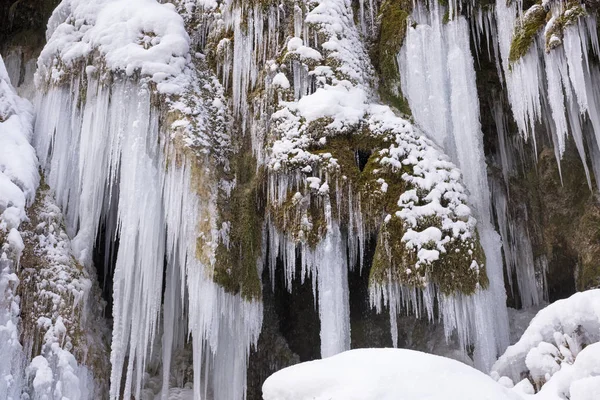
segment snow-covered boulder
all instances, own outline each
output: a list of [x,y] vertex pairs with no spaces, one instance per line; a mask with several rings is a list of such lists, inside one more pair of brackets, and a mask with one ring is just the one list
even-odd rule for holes
[[349,351],[326,359],[302,363],[282,370],[274,374],[266,380],[263,386],[263,400],[420,400],[424,399],[433,400],[459,399],[464,400],[520,400],[520,396],[502,386],[480,371],[454,360],[411,350],[397,349],[361,349]]
[[516,384],[515,389],[530,394],[537,393],[536,398],[551,399],[578,398],[582,399],[593,398],[585,396],[595,392],[595,398],[600,398],[600,385],[595,377],[600,376],[600,332],[600,288],[575,294],[568,299],[560,300],[541,310],[531,322],[521,338],[517,343],[509,347],[494,365],[491,374],[502,381]]

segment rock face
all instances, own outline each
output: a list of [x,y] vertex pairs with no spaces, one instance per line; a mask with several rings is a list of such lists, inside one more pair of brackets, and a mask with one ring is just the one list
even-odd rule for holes
[[[25,138],[36,150],[20,156],[34,176],[31,187],[7,175],[24,197],[17,225],[0,201],[0,242],[7,261],[0,323],[14,325],[15,362],[8,367],[19,380],[0,394],[22,392],[38,399],[63,387],[68,398],[145,398],[194,395],[218,399],[260,399],[263,380],[281,368],[355,348],[400,346],[453,357],[487,372],[509,344],[508,306],[529,309],[600,285],[600,207],[597,196],[600,171],[600,75],[596,1],[496,1],[204,0],[161,2],[154,0],[71,0],[34,2],[22,0],[0,4],[0,50],[7,68],[3,82],[12,82],[11,96],[27,97],[34,102]],[[9,119],[0,97],[0,125]],[[0,157],[0,173],[6,174],[6,161]]]

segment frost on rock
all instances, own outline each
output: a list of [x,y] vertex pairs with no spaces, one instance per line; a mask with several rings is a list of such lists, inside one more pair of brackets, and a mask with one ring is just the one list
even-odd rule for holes
[[515,385],[515,391],[528,391],[532,394],[536,393],[535,398],[546,399],[557,399],[563,396],[573,399],[590,399],[598,393],[598,378],[600,371],[599,343],[600,339],[600,290],[596,289],[575,294],[567,299],[557,301],[538,312],[529,325],[518,342],[508,348],[492,367],[492,376],[510,386]]
[[33,202],[39,179],[36,154],[29,143],[32,133],[33,111],[30,102],[18,97],[10,82],[2,57],[0,55],[0,355],[2,359],[0,366],[0,398],[16,400],[20,398],[24,379],[22,375],[26,359],[20,339],[19,323],[20,325],[21,300],[18,293],[20,281],[17,275],[24,247],[21,229],[21,223],[27,220],[26,207]]
[[81,399],[92,399],[102,395],[108,389],[108,381],[105,377],[105,371],[108,367],[108,332],[101,317],[103,312],[103,302],[100,298],[99,288],[94,284],[95,278],[87,269],[76,263],[72,256],[70,240],[65,230],[63,217],[46,185],[41,184],[35,202],[28,210],[30,218],[23,226],[23,234],[26,247],[21,259],[20,283],[21,311],[24,347],[31,362],[25,370],[30,387],[26,390],[33,399],[54,396]]
[[[302,363],[277,372],[267,379],[263,386],[263,399],[268,400],[307,400],[311,399],[352,400],[384,400],[401,399],[412,400],[429,399],[433,400],[452,399],[477,400],[484,398],[490,400],[520,400],[520,396],[503,387],[478,370],[451,359],[410,350],[392,349],[360,349],[346,352],[326,359]],[[431,381],[432,375],[436,377],[434,385]]]
[[73,261],[68,237],[62,226],[62,215],[46,190],[36,194],[39,182],[38,161],[33,148],[29,143],[33,129],[33,112],[31,104],[17,97],[9,81],[0,57],[0,172],[0,192],[2,197],[0,221],[1,269],[0,283],[2,296],[0,313],[1,335],[0,353],[2,357],[0,398],[17,399],[22,395],[37,399],[62,397],[86,399],[94,398],[102,391],[100,375],[106,355],[105,343],[101,342],[101,325],[94,319],[103,313],[95,297],[91,302],[92,283],[86,272]]

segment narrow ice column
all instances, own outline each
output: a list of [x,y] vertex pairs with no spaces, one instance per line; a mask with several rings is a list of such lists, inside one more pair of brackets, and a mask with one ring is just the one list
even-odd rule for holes
[[451,105],[454,137],[456,149],[457,163],[463,173],[463,179],[470,192],[470,197],[478,217],[478,227],[481,243],[486,255],[486,270],[490,284],[489,289],[475,294],[476,341],[475,360],[478,367],[487,371],[494,362],[497,352],[503,351],[508,344],[508,319],[504,284],[500,237],[494,230],[491,215],[490,193],[487,177],[487,170],[483,145],[483,136],[479,119],[479,103],[473,59],[470,51],[469,28],[466,20],[461,17],[447,24],[449,53],[448,58],[448,67],[451,92]]
[[[445,66],[446,48],[442,32],[442,24],[438,13],[433,12],[429,15],[419,2],[415,13],[429,20],[429,24],[421,24],[407,30],[405,43],[398,56],[398,61],[401,71],[402,91],[411,106],[411,110],[420,128],[441,147],[448,148],[451,132],[448,107],[449,103],[449,89],[447,83]],[[433,7],[437,9],[439,7],[436,2]]]
[[331,226],[331,230],[325,239],[318,247],[315,253],[315,262],[318,262],[318,267],[313,273],[317,273],[318,297],[318,304],[321,327],[321,356],[325,358],[350,349],[350,322],[348,276],[348,266],[346,252],[346,244],[342,237],[339,227],[336,223]]

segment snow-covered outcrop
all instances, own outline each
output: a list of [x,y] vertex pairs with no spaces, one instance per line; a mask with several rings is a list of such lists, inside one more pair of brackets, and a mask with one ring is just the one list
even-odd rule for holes
[[491,374],[502,383],[510,387],[515,386],[515,390],[528,394],[536,393],[535,398],[544,399],[557,399],[566,397],[572,399],[590,399],[599,394],[600,358],[600,290],[596,289],[576,294],[567,299],[557,301],[543,309],[535,316],[519,341],[508,348],[493,366]]

